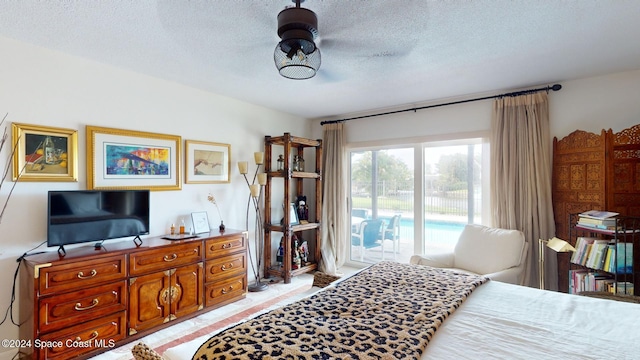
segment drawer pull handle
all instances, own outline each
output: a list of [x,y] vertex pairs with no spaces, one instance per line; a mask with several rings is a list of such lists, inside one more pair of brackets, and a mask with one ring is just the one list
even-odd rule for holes
[[232,244],[230,243],[226,243],[228,244],[223,244],[222,247],[222,249],[227,249],[232,247]]
[[92,301],[91,305],[90,305],[86,307],[82,307],[82,304],[80,303],[76,303],[74,307],[75,310],[80,311],[88,310],[98,305],[99,301],[96,297]]
[[97,271],[94,269],[93,268],[89,274],[90,275],[84,275],[84,272],[82,271],[80,271],[77,275],[78,278],[83,279],[88,279],[96,276],[97,275]]
[[[88,341],[93,340],[97,338],[99,334],[97,331],[93,331],[91,334],[89,339],[86,340]],[[82,341],[81,337],[79,336],[75,338],[75,341],[79,342]]]
[[177,254],[173,253],[171,256],[165,255],[163,258],[163,259],[165,262],[169,262],[173,261],[177,259]]
[[231,263],[227,265],[222,265],[221,268],[223,271],[229,270],[233,268],[233,263]]
[[233,291],[233,286],[230,286],[228,290],[223,288],[222,291],[221,289],[222,294],[226,294],[232,291]]

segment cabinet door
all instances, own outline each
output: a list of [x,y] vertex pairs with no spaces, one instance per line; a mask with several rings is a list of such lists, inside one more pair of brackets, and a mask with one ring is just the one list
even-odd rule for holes
[[171,278],[171,288],[170,292],[171,310],[171,314],[176,317],[180,317],[197,311],[203,308],[203,262],[185,266],[176,269]]
[[162,324],[171,320],[170,316],[171,312],[170,305],[170,282],[172,270],[162,271],[130,279],[129,290],[129,334],[131,335],[143,330]]

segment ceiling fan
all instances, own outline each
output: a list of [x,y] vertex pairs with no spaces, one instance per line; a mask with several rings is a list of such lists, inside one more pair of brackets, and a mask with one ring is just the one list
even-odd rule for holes
[[319,69],[321,64],[321,56],[320,51],[314,41],[318,35],[317,17],[315,13],[309,9],[301,8],[300,5],[304,0],[291,0],[296,4],[295,7],[290,7],[286,8],[279,13],[277,17],[278,23],[278,36],[282,39],[277,45],[274,52],[274,62],[280,74],[284,77],[291,79],[302,80],[314,77]]

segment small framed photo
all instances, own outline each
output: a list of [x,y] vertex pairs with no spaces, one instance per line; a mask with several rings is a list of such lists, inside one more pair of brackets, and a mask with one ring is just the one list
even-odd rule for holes
[[65,182],[77,182],[77,130],[13,123],[12,128],[13,141],[15,150],[13,154],[13,181]]
[[210,229],[208,221],[208,217],[207,212],[193,212],[191,215],[193,224],[193,228],[194,234],[198,234],[208,232],[206,233],[210,232]]
[[185,183],[230,183],[230,145],[228,144],[189,140],[185,140]]
[[289,211],[290,225],[296,225],[300,223],[299,220],[295,203],[290,203],[289,207]]

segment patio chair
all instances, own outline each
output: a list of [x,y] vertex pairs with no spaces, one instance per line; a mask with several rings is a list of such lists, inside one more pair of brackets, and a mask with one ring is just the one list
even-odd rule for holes
[[399,251],[399,241],[400,225],[401,215],[397,214],[392,217],[387,227],[385,228],[383,241],[386,240],[391,240],[393,246],[394,260],[397,260],[397,254]]
[[382,258],[384,261],[384,242],[382,239],[385,227],[384,221],[379,219],[369,219],[361,222],[357,232],[352,233],[352,245],[360,247],[360,260],[363,261],[365,249],[368,249],[376,247],[382,247]]

